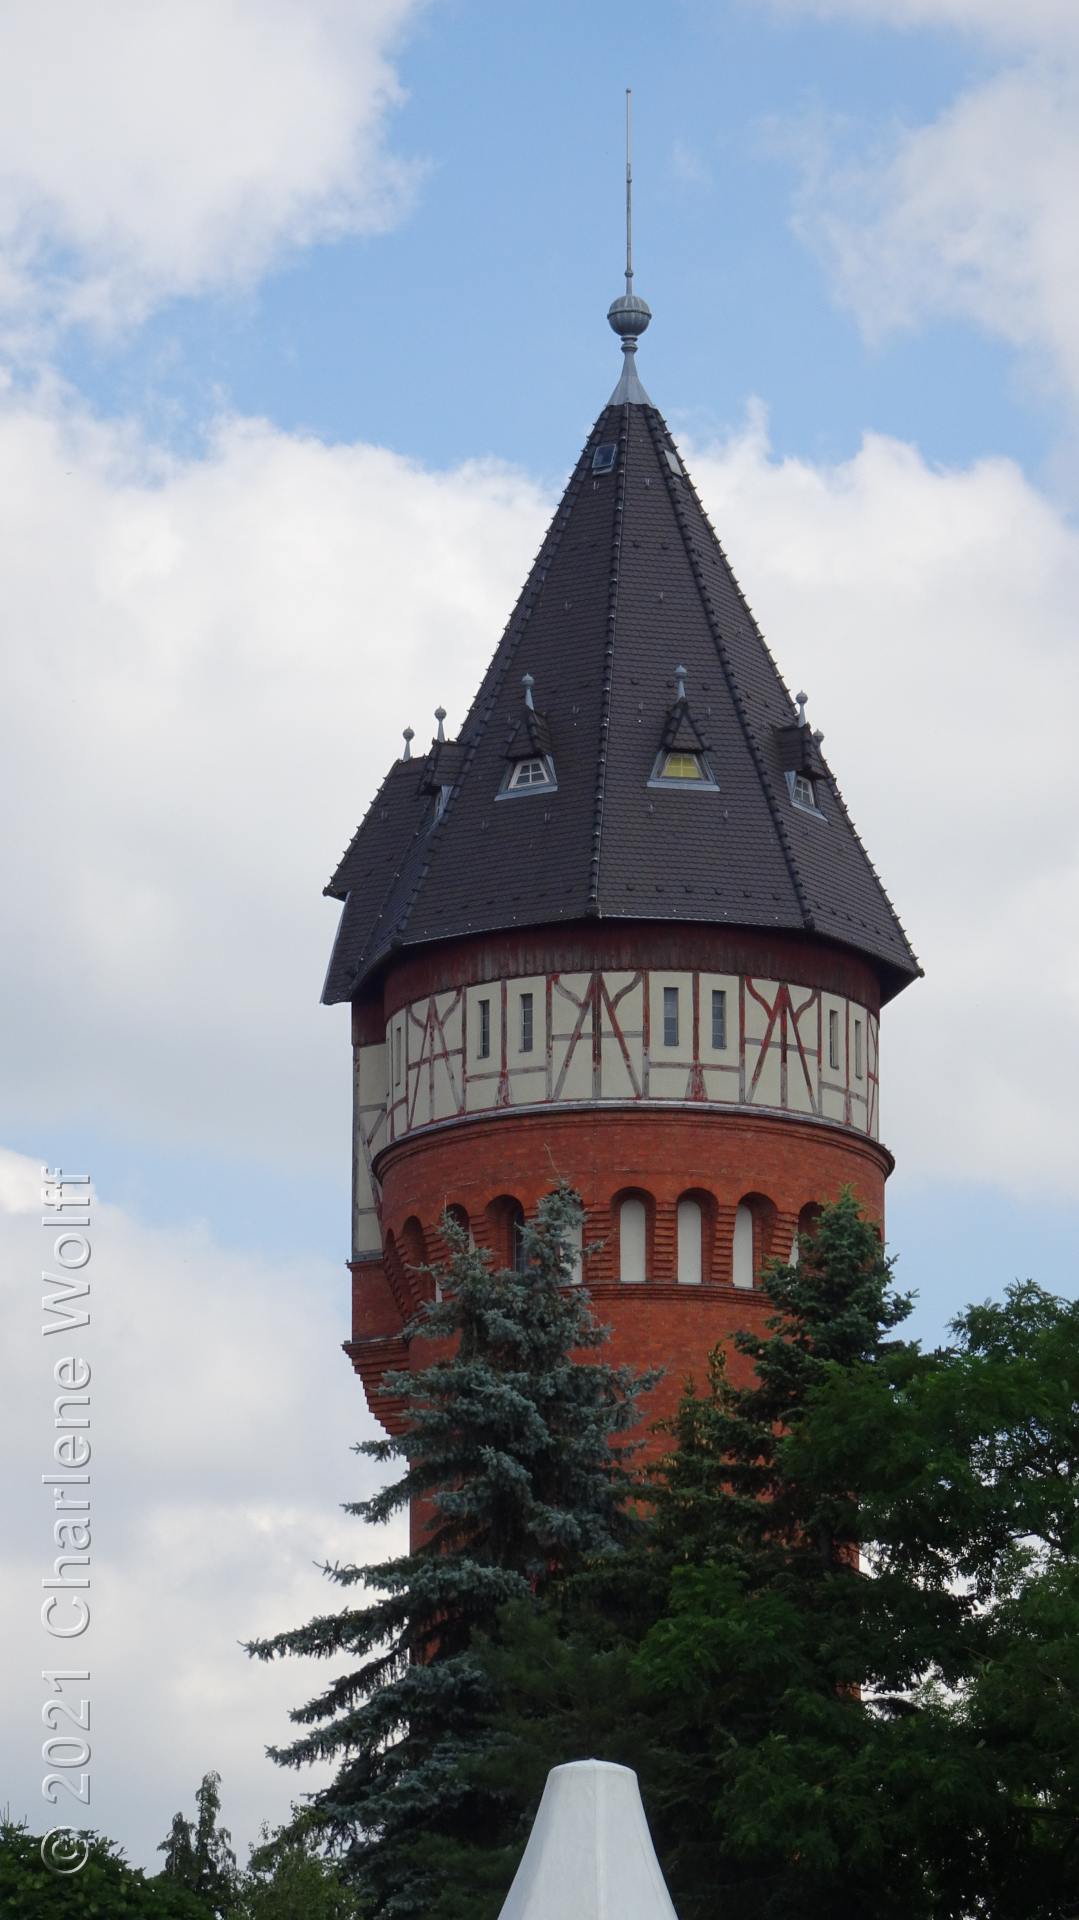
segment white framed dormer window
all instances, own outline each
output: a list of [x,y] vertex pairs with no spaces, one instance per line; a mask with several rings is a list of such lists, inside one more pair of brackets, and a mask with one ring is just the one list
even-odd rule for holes
[[815,784],[812,778],[804,773],[790,770],[785,774],[792,803],[799,810],[810,813],[821,819],[825,818],[818,804]]
[[548,756],[532,756],[515,762],[509,767],[501,792],[495,797],[499,799],[542,791],[550,792],[557,787],[552,758]]
[[657,757],[648,786],[677,788],[685,791],[718,791],[718,785],[703,754],[680,749],[672,750],[663,749]]

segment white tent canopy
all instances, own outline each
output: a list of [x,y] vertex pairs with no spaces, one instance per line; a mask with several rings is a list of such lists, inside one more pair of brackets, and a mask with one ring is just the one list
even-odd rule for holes
[[677,1920],[652,1844],[635,1773],[622,1766],[589,1759],[560,1766],[550,1772],[525,1852],[499,1920]]

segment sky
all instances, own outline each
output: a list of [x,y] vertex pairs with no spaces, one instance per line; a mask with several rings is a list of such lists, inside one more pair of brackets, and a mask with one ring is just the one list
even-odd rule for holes
[[942,1339],[951,1314],[1027,1275],[1071,1294],[1079,1214],[1072,1114],[1079,1064],[1075,606],[1079,603],[1079,11],[1067,0],[609,0],[510,7],[477,0],[99,0],[77,8],[9,0],[0,13],[0,577],[6,937],[0,948],[5,1027],[0,1156],[8,1454],[0,1798],[39,1831],[79,1811],[43,1801],[40,1585],[54,1548],[40,1477],[52,1452],[55,1338],[41,1338],[40,1165],[93,1175],[92,1321],[71,1346],[93,1365],[94,1613],[84,1640],[92,1705],[89,1819],[143,1865],[212,1766],[239,1853],[307,1787],[265,1758],[319,1673],[248,1663],[238,1644],[335,1604],[318,1565],[393,1553],[401,1530],[366,1534],[340,1507],[377,1483],[352,1446],[375,1432],[339,1343],[348,1334],[348,1011],[318,1006],[337,911],[320,892],[410,723],[422,741],[440,702],[457,723],[498,637],[577,451],[620,371],[604,311],[621,287],[623,87],[635,86],[635,282],[656,316],[638,358],[790,685],[804,684],[846,799],[927,970],[882,1022],[883,1134],[895,1154],[887,1232],[923,1338]]

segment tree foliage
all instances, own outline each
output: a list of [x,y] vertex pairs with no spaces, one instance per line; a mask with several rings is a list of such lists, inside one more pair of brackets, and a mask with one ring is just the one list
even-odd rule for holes
[[196,1794],[195,1818],[191,1821],[179,1811],[174,1815],[170,1832],[157,1850],[165,1855],[161,1876],[196,1895],[204,1910],[221,1920],[235,1903],[237,1887],[237,1866],[229,1832],[219,1825],[221,1776],[215,1771],[209,1771],[203,1776]]
[[501,1699],[497,1741],[479,1763],[519,1807],[522,1836],[547,1765],[585,1751],[635,1766],[681,1920],[815,1920],[860,1909],[886,1920],[1073,1920],[1079,1909],[1079,1308],[1026,1283],[960,1317],[946,1346],[928,1354],[896,1335],[909,1303],[896,1291],[875,1230],[848,1194],[823,1212],[796,1265],[774,1268],[767,1281],[776,1311],[766,1338],[737,1338],[756,1369],[750,1385],[735,1388],[718,1354],[702,1391],[686,1390],[654,1488],[655,1521],[644,1550],[570,1580],[487,1649]]
[[347,1669],[291,1717],[305,1731],[272,1756],[289,1767],[326,1759],[336,1766],[332,1784],[313,1793],[310,1806],[326,1837],[341,1849],[373,1920],[429,1916],[447,1892],[444,1848],[498,1836],[504,1800],[485,1785],[476,1763],[488,1745],[498,1686],[474,1652],[480,1635],[497,1640],[500,1611],[510,1603],[538,1604],[553,1582],[593,1559],[613,1555],[632,1536],[635,1521],[626,1501],[635,1487],[622,1437],[637,1418],[636,1395],[651,1381],[595,1357],[607,1334],[594,1322],[585,1290],[572,1284],[573,1239],[582,1217],[576,1197],[562,1187],[542,1201],[535,1221],[524,1229],[522,1270],[493,1270],[488,1253],[473,1248],[450,1217],[443,1223],[452,1257],[409,1337],[430,1344],[431,1358],[421,1371],[392,1377],[386,1390],[407,1397],[407,1429],[400,1437],[364,1443],[356,1450],[379,1462],[404,1463],[392,1486],[346,1509],[368,1523],[382,1523],[414,1503],[431,1516],[425,1536],[409,1554],[375,1565],[332,1565],[324,1570],[337,1585],[374,1596],[248,1648],[261,1659],[296,1653],[349,1661]]
[[187,1891],[159,1878],[147,1878],[141,1869],[131,1866],[115,1843],[88,1829],[81,1835],[88,1849],[85,1863],[77,1871],[57,1874],[42,1859],[43,1836],[32,1834],[25,1823],[0,1817],[0,1913],[14,1920],[207,1920],[207,1908]]

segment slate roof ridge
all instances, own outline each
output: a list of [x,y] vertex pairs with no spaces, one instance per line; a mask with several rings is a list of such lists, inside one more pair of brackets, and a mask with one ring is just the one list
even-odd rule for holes
[[[426,810],[423,809],[407,847],[403,850],[383,891],[380,906],[370,925],[364,946],[345,976],[354,982],[361,974],[364,959],[398,884],[410,850],[415,844]],[[345,930],[345,923],[352,892],[350,887],[345,898],[321,996],[324,1001],[336,968],[339,947]],[[397,759],[390,769],[379,790],[379,796],[383,793],[393,777],[410,763]],[[374,800],[357,832],[358,838],[374,805]]]
[[[570,520],[572,507],[583,483],[585,454],[594,436],[598,420],[592,426],[560,498],[559,507],[530,568],[523,587],[489,661],[472,706],[468,711],[459,736],[465,749],[457,780],[437,821],[426,830],[427,852],[419,867],[395,921],[390,948],[400,940],[447,825],[456,795],[467,776],[486,728],[495,709],[518,644],[534,608],[547,570]],[[387,891],[388,900],[407,863],[408,852],[404,852]],[[358,976],[369,959],[373,942],[370,938],[357,960],[355,972]],[[473,719],[485,688],[489,689],[485,705],[477,720]],[[410,852],[424,827],[422,818],[412,836]],[[491,677],[500,653],[505,655],[501,671]],[[385,903],[371,930],[378,926],[385,908]]]
[[[683,479],[713,540],[752,626],[754,634],[790,703],[794,720],[794,703],[784,677],[725,550],[721,539],[701,501],[688,469],[683,461]],[[762,764],[755,732],[741,699],[737,697],[735,705],[748,739],[770,803],[798,899],[807,915],[806,926],[812,931],[814,922],[807,905],[792,845],[774,803],[771,783]],[[829,767],[829,784],[836,803],[891,913],[919,977],[925,976],[901,918],[844,801],[843,795]],[[707,593],[702,591],[702,598],[725,669],[731,679],[724,647]],[[678,496],[678,484],[661,459],[661,465],[680,525],[684,530],[684,516]],[[657,424],[675,447],[674,437],[659,410],[653,406],[648,411],[650,428]],[[733,695],[736,675],[731,683]]]
[[601,699],[600,727],[589,878],[588,903],[589,911],[601,917],[599,898],[603,820],[606,801],[606,778],[617,625],[619,584],[627,473],[629,462],[628,405],[622,403],[619,436],[619,457],[616,472],[615,521],[609,582],[604,677]]
[[342,876],[355,849],[368,819],[378,805],[382,802],[391,781],[401,763],[399,759],[395,759],[387,770],[360,822],[339,859],[330,878],[322,890],[323,896],[343,901],[347,898],[348,889],[341,890]]
[[[676,447],[673,436],[659,411],[654,406],[645,412],[657,454],[657,462],[668,492],[735,711],[769,809],[784,860],[806,929],[816,931],[815,920],[806,895],[793,848],[779,809],[757,735],[706,584],[681,490],[685,486],[726,564],[725,556],[686,468],[680,459],[682,472],[677,478],[664,457],[659,435],[663,433],[672,448]],[[790,695],[747,604],[750,621],[789,700]],[[744,605],[746,600],[737,588]]]
[[918,977],[924,978],[925,971],[918,958],[904,924],[852,818],[829,764],[825,761],[828,771],[828,785],[837,806],[859,848],[901,935]]

